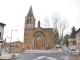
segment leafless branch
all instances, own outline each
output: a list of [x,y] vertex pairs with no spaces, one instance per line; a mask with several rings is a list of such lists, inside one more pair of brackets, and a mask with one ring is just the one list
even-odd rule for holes
[[47,27],[45,28],[50,28],[49,18],[47,17],[46,16],[44,20],[45,24],[43,24]]

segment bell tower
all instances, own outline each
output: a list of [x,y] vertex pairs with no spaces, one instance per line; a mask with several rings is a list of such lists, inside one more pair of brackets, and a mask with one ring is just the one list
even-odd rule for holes
[[33,13],[32,6],[30,6],[30,8],[26,17],[25,18],[25,29],[34,29],[35,27],[35,18]]

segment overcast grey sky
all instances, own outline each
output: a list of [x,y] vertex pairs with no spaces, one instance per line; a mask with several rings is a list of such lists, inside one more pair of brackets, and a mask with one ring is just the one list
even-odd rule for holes
[[[64,32],[65,34],[70,32],[72,26],[75,26],[77,30],[79,27],[80,29],[80,16],[79,18],[80,14],[80,0],[0,0],[0,22],[4,23],[6,24],[4,32],[4,37],[5,39],[8,35],[10,38],[11,34],[11,29],[15,30],[15,29],[19,31],[15,32],[17,31],[13,31],[12,38],[13,38],[12,41],[16,41],[18,39],[21,41],[23,41],[24,31],[24,25],[25,17],[27,14],[31,5],[32,5],[34,15],[36,19],[36,23],[39,19],[40,20],[42,25],[40,26],[43,26],[43,19],[47,16],[51,17],[52,14],[56,12],[60,13],[63,19],[64,17],[69,23],[69,27],[65,30],[68,32]],[[8,42],[11,40],[7,39]]]

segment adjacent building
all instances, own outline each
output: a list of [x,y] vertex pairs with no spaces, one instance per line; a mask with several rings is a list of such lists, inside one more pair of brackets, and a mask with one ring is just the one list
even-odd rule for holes
[[2,46],[2,42],[4,41],[3,38],[4,30],[4,26],[6,26],[6,24],[0,22],[0,54],[1,56]]
[[6,24],[0,22],[0,40],[3,40],[4,28],[5,25],[6,27]]
[[11,42],[11,46],[8,46],[8,47],[7,51],[13,53],[22,53],[25,49],[23,47],[23,42],[19,41],[13,41],[15,42]]
[[15,42],[11,42],[11,47],[22,47],[23,46],[23,42],[19,41],[13,41]]
[[77,45],[76,43],[77,47],[77,50],[80,50],[80,27],[76,32],[76,39]]
[[31,5],[28,13],[26,17],[25,16],[25,21],[24,34],[24,45],[26,49],[45,49],[45,48],[49,49],[53,48],[53,43],[51,41],[52,38],[54,38],[54,35],[53,28],[42,28],[40,25],[40,23],[42,22],[38,21],[38,25],[35,29],[35,24],[36,20],[33,13],[32,7]]
[[76,39],[68,39],[69,46],[71,46],[75,48],[76,50]]

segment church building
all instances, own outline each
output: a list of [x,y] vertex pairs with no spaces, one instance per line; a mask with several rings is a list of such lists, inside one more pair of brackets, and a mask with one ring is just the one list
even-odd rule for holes
[[54,43],[50,40],[53,38],[54,38],[53,28],[42,28],[40,25],[40,21],[38,21],[38,25],[35,29],[35,24],[36,20],[33,13],[32,6],[30,6],[30,8],[26,17],[25,16],[25,21],[24,34],[24,44],[27,50],[28,49],[47,49],[45,48],[49,49],[53,48]]

